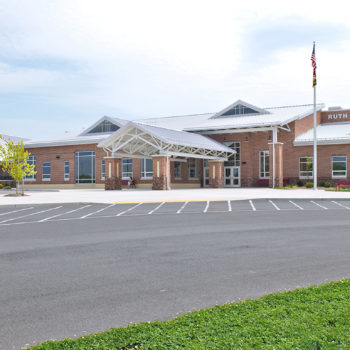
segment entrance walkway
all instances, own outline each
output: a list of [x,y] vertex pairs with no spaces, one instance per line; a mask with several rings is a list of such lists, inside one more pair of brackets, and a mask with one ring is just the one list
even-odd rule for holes
[[22,197],[4,197],[5,191],[0,193],[0,205],[36,204],[55,203],[110,203],[147,202],[190,201],[236,200],[266,198],[268,199],[279,198],[286,198],[290,199],[297,198],[330,198],[334,199],[341,198],[345,198],[350,199],[350,192],[333,192],[321,190],[315,191],[311,189],[300,189],[282,190],[266,188],[224,188],[218,189],[203,188],[199,189],[177,189],[168,191],[136,190],[107,191],[103,190],[88,190],[84,189],[80,190],[37,191],[25,191],[28,196]]

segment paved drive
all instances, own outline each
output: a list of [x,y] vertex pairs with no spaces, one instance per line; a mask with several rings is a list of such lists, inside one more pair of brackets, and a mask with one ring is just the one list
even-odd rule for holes
[[52,338],[73,337],[135,322],[172,318],[179,314],[193,310],[244,298],[257,297],[265,293],[343,278],[350,277],[350,202],[345,200],[305,200],[263,200],[239,201],[108,204],[56,204],[34,206],[0,207],[0,349],[10,349]]

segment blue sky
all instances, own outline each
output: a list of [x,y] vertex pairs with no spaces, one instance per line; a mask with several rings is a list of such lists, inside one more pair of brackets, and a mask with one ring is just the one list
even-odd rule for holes
[[330,106],[350,107],[348,91],[350,73],[347,68],[350,55],[350,37],[346,2],[338,1],[335,7],[315,1],[296,1],[288,5],[280,1],[250,1],[239,4],[234,1],[165,1],[135,1],[101,0],[97,2],[88,0],[0,0],[0,133],[35,138],[58,135],[67,131],[79,130],[92,124],[104,114],[129,119],[219,111],[239,98],[261,107],[312,103],[312,72],[310,59],[313,39],[317,41],[318,85],[318,101]]

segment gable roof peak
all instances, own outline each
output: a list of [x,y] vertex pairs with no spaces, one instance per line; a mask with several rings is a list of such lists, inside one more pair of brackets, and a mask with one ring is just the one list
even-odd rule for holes
[[250,115],[267,114],[271,113],[270,112],[266,110],[253,105],[239,99],[235,102],[217,113],[209,119],[221,118]]

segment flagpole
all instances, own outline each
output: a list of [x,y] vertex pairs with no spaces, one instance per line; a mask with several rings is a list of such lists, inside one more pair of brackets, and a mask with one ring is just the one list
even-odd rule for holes
[[[313,136],[314,140],[313,145],[313,189],[316,190],[317,190],[317,132],[316,128],[317,126],[316,107],[316,84],[314,84],[314,103],[313,101],[314,109],[313,119],[314,125],[314,131]],[[314,41],[314,45],[315,47],[315,43]]]

